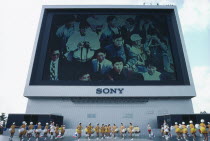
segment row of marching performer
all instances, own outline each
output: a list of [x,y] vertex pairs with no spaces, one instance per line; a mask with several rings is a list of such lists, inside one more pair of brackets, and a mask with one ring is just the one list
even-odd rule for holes
[[[116,139],[116,136],[119,132],[122,139],[124,139],[126,135],[126,133],[128,133],[131,140],[133,140],[133,136],[139,136],[140,130],[141,129],[137,126],[133,126],[133,125],[131,122],[127,129],[123,123],[122,122],[119,128],[114,124],[111,126],[110,124],[104,125],[106,124],[102,124],[100,127],[99,122],[94,128],[90,122],[88,126],[87,125],[84,131],[85,131],[86,135],[88,138],[89,141],[95,132],[97,138],[96,138],[98,141],[101,136],[101,139],[110,138]],[[76,130],[75,137],[79,138],[77,139],[79,140],[81,138],[83,130],[82,123],[79,123]],[[154,134],[152,133],[152,129],[151,127],[149,123],[147,127],[149,135],[150,138],[154,137]]]
[[[190,136],[192,136],[193,140],[194,141],[195,141],[197,137],[196,134],[197,130],[199,133],[201,138],[202,136],[203,140],[204,141],[208,141],[208,133],[210,133],[210,122],[208,122],[208,125],[206,125],[204,120],[202,118],[200,124],[196,124],[191,120],[187,126],[183,121],[182,124],[178,124],[176,121],[174,126],[169,127],[164,120],[164,124],[161,127],[162,138],[163,137],[165,137],[166,140],[169,140],[171,136],[170,131],[176,130],[175,131],[177,140],[184,139],[186,141],[188,141]],[[189,134],[188,129],[189,129],[191,134]]]
[[[35,137],[37,141],[40,139],[38,138],[44,138],[44,140],[47,140],[48,136],[50,139],[54,139],[55,136],[55,139],[59,138],[63,138],[65,131],[65,125],[61,125],[60,128],[57,123],[55,127],[54,121],[53,123],[52,121],[51,124],[46,123],[46,125],[44,126],[41,125],[41,122],[38,122],[38,124],[34,125],[33,122],[30,122],[30,125],[27,126],[27,124],[24,120],[19,128],[19,135],[20,141],[24,141],[24,138],[27,138],[28,141],[30,141],[32,137]],[[12,140],[15,133],[15,128],[17,128],[19,127],[15,125],[15,121],[11,126],[9,130],[10,132],[10,136],[9,140]]]

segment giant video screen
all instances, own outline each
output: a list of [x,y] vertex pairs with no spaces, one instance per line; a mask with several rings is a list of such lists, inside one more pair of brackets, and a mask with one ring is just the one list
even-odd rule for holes
[[157,13],[151,12],[131,12],[125,13],[115,12],[104,12],[100,13],[94,12],[62,12],[49,15],[45,27],[48,27],[48,32],[47,37],[43,37],[47,45],[42,46],[46,50],[41,54],[43,55],[42,64],[37,67],[40,71],[41,77],[40,81],[58,84],[61,82],[61,84],[77,84],[81,83],[89,85],[108,84],[127,84],[141,84],[145,82],[155,82],[157,85],[159,81],[170,82],[177,81],[177,68],[174,59],[176,56],[173,48],[175,47],[170,27],[171,18],[168,13],[161,12]]

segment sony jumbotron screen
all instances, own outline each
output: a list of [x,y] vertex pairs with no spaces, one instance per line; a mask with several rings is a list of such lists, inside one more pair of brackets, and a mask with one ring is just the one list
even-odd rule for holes
[[163,15],[146,15],[142,14],[138,15],[117,15],[81,14],[68,14],[64,15],[53,15],[50,36],[48,44],[42,79],[45,80],[55,81],[60,80],[83,81],[124,81],[126,80],[145,81],[156,80],[154,81],[169,80],[176,80],[176,76],[171,46],[167,24],[167,16]]
[[59,9],[51,10],[45,11],[41,26],[32,73],[31,84],[56,85],[143,85],[181,85],[189,82],[182,46],[175,14],[173,10],[155,9]]

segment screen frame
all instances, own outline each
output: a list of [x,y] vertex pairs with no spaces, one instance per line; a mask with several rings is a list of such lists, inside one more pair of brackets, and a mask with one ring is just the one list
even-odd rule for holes
[[[50,8],[44,7],[43,17],[42,19],[40,32],[38,36],[38,41],[36,46],[36,50],[30,81],[29,85],[36,85],[69,86],[123,86],[137,86],[146,85],[150,86],[155,85],[153,86],[160,85],[190,85],[190,83],[186,65],[186,62],[184,56],[183,48],[181,40],[177,22],[174,9],[172,8],[165,9],[149,8],[151,9],[143,8],[134,8],[136,7],[128,8],[117,8],[111,9],[106,7],[106,8],[84,8],[79,7],[75,8]],[[48,40],[42,38],[45,37],[49,37],[51,26],[47,23],[51,22],[51,20],[48,16],[54,12],[57,13],[61,11],[66,11],[70,10],[79,11],[86,10],[99,11],[106,11],[107,9],[112,10],[116,12],[120,12],[122,10],[126,11],[126,13],[128,13],[134,11],[138,12],[143,10],[154,11],[165,11],[170,12],[172,18],[171,23],[170,23],[174,30],[173,29],[168,27],[170,34],[171,32],[170,36],[174,36],[171,38],[176,39],[176,41],[172,40],[171,41],[172,46],[171,49],[173,57],[176,70],[177,80],[153,81],[113,81],[115,82],[108,81],[98,82],[100,81],[90,82],[72,81],[68,81],[60,80],[56,81],[46,80],[42,80],[42,75],[44,67],[44,61],[46,57],[46,55]],[[174,57],[175,55],[179,57]]]

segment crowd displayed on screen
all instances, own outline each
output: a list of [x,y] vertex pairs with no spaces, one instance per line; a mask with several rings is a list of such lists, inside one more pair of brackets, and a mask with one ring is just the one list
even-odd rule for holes
[[70,17],[66,18],[62,25],[57,26],[55,32],[51,32],[54,42],[49,44],[47,58],[45,62],[43,77],[44,80],[70,80],[93,81],[104,81],[108,80],[113,81],[136,80],[176,80],[176,76],[168,33],[166,26],[168,26],[151,17],[127,15],[73,15]]

